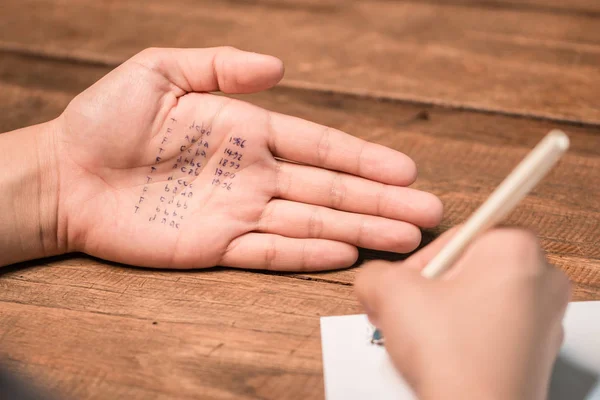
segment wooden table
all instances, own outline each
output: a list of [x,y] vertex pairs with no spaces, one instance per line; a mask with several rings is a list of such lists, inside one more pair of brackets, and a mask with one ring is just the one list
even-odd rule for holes
[[[510,216],[507,222],[536,230],[551,261],[567,272],[574,283],[574,300],[600,299],[600,3],[594,0],[454,0],[450,1],[246,0],[97,1],[93,0],[3,0],[0,21],[0,132],[51,119],[62,111],[71,98],[137,51],[150,46],[204,47],[225,44],[280,56],[287,64],[286,78],[277,89],[243,98],[264,107],[329,125],[407,153],[419,164],[420,177],[415,187],[439,194],[447,212],[441,228],[426,233],[429,238],[466,218],[525,154],[551,127],[566,130],[572,139],[572,149],[551,174]],[[73,399],[101,398],[158,399],[182,398],[289,399],[324,398],[318,317],[362,312],[353,294],[354,269],[320,274],[276,274],[233,270],[225,268],[187,272],[147,270],[112,264],[80,254],[3,268],[0,272],[0,350],[10,369],[31,375],[50,388]],[[362,258],[399,256],[365,251]]]

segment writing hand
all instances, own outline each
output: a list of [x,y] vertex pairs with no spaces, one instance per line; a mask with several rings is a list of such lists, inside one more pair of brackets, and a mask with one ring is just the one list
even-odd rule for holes
[[447,398],[476,399],[545,399],[551,370],[563,338],[562,320],[569,296],[568,281],[564,274],[547,263],[535,237],[527,232],[510,229],[502,229],[486,233],[471,246],[448,274],[440,280],[427,280],[420,276],[420,271],[441,248],[451,235],[446,235],[399,265],[376,261],[366,268],[357,279],[357,293],[368,313],[371,321],[383,331],[386,349],[395,365],[422,399]]
[[247,93],[270,88],[280,80],[284,70],[279,59],[229,48],[204,49],[148,49],[130,59],[74,99],[56,122],[55,149],[59,171],[58,228],[60,242],[68,249],[119,262],[152,267],[194,268],[218,265],[286,270],[316,270],[350,266],[357,258],[356,246],[407,253],[417,246],[421,238],[418,227],[432,227],[440,222],[442,207],[436,196],[405,187],[413,182],[417,174],[414,162],[402,153],[354,137],[336,130],[208,92]]

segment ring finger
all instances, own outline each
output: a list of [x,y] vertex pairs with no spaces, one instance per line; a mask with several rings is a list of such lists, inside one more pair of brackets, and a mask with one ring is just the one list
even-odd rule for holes
[[294,238],[313,238],[333,240],[347,243],[357,246],[371,249],[404,253],[412,252],[419,244],[421,239],[420,230],[415,226],[406,222],[370,215],[359,214],[335,210],[326,207],[311,205],[278,199],[273,199],[268,204],[259,222],[258,231],[265,233],[271,233]]

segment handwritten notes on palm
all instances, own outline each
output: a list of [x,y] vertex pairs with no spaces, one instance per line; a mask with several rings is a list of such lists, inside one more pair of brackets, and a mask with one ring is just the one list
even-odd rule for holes
[[199,191],[216,190],[231,191],[235,186],[235,179],[243,164],[244,151],[248,141],[241,137],[232,136],[224,141],[219,139],[213,147],[212,126],[194,121],[190,124],[183,124],[175,118],[170,117],[160,137],[158,147],[150,165],[146,166],[145,177],[141,183],[142,189],[134,207],[134,213],[146,219],[150,223],[160,224],[175,229],[180,229],[182,223],[189,214],[195,194]]

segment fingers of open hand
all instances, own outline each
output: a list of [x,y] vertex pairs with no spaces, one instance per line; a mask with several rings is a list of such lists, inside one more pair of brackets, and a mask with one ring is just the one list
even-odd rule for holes
[[283,63],[275,57],[244,51],[231,47],[216,47],[199,49],[150,48],[138,53],[132,60],[164,76],[181,90],[180,95],[190,92],[200,92],[221,91],[225,93],[252,93],[272,87],[280,81],[284,72]]
[[415,181],[417,172],[415,163],[406,155],[394,150],[347,134],[341,131],[297,118],[276,113],[270,113],[269,147],[274,155],[281,158],[332,170],[342,171],[347,173],[383,183],[406,186],[411,184]]
[[258,231],[297,238],[319,238],[345,242],[356,246],[379,250],[407,253],[415,249],[420,242],[421,236],[420,230],[414,225],[401,221],[370,215],[352,213],[335,210],[325,207],[317,206],[277,199],[273,199],[268,203],[258,224]]
[[236,267],[255,269],[261,269],[285,271],[314,271],[336,269],[348,267],[355,263],[358,256],[357,249],[353,246],[340,242],[322,239],[300,239],[265,233],[248,233],[233,240],[221,260],[221,264]]
[[432,194],[409,188],[389,185],[356,176],[309,166],[283,162],[279,162],[275,197],[305,203],[323,206],[345,211],[379,216],[407,222],[423,227],[431,227],[437,225],[441,220],[443,208],[439,199]]

